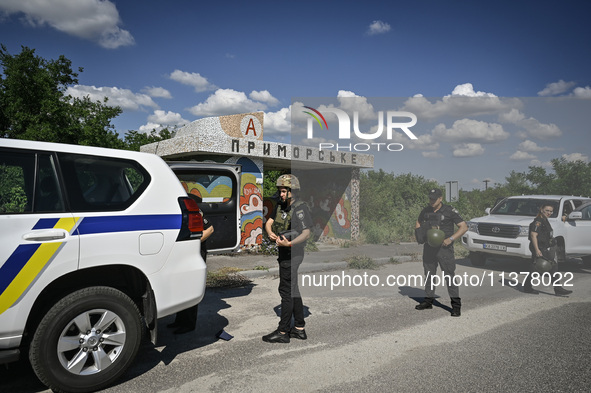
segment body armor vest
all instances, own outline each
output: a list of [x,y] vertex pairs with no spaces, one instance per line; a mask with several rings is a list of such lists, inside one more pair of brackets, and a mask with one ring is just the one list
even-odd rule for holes
[[280,206],[277,210],[276,216],[274,217],[274,221],[272,225],[272,230],[275,234],[279,234],[286,231],[290,229],[292,213],[300,206],[305,203],[302,201],[297,201],[292,204],[290,209],[287,211],[282,210]]

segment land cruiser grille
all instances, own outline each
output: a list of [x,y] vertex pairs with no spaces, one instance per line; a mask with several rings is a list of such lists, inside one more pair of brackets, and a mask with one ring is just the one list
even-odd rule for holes
[[479,234],[486,236],[505,238],[517,238],[520,230],[519,226],[513,225],[492,224],[486,223],[478,223],[478,230]]

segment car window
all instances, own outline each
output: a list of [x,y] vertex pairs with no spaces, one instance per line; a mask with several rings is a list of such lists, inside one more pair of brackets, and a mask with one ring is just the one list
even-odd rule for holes
[[582,210],[581,208],[582,215],[582,219],[585,220],[591,220],[591,205],[590,205],[586,207],[585,206]]
[[35,169],[35,160],[36,158],[34,153],[13,152],[3,150],[0,155],[0,213],[5,214],[28,213],[32,212]]
[[[535,216],[537,215],[542,204],[546,202],[546,201],[538,199],[520,198],[513,198],[511,199],[507,199],[501,202],[492,209],[491,214],[508,215]],[[556,217],[558,213],[558,201],[550,201],[550,203],[553,207],[554,211],[551,217]]]
[[12,214],[38,212],[42,213],[61,212],[65,211],[65,205],[63,195],[58,180],[54,158],[51,153],[39,153],[23,151],[2,151],[0,162],[0,213]]
[[53,156],[46,154],[38,154],[38,172],[35,190],[35,195],[34,212],[63,212],[65,211],[63,198],[56,173],[55,163]]
[[571,213],[574,209],[573,207],[573,203],[574,201],[576,206],[576,201],[575,201],[568,200],[564,202],[563,213],[563,215],[567,215]]
[[105,211],[123,210],[132,204],[148,185],[150,181],[150,175],[137,162],[129,160],[65,153],[58,153],[60,167],[66,179],[66,189],[72,211]]
[[583,202],[587,202],[583,200],[572,200],[573,204],[574,202],[574,207],[577,208],[583,204]]

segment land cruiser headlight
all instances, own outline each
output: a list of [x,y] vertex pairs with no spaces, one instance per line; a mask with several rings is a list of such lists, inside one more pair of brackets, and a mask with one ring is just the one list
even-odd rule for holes
[[520,226],[519,229],[519,236],[529,236],[529,226]]
[[469,231],[473,232],[478,233],[478,223],[470,221],[467,222],[468,230]]

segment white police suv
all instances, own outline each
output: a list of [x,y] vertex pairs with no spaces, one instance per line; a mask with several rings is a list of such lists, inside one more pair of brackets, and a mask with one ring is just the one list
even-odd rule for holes
[[[0,139],[0,363],[11,362],[26,354],[36,374],[42,382],[55,391],[94,391],[109,385],[124,373],[137,354],[144,331],[149,330],[153,343],[156,338],[157,319],[197,304],[205,296],[206,266],[200,255],[200,239],[203,228],[202,216],[195,200],[191,198],[169,165],[156,155],[129,151],[18,140]],[[239,166],[230,169],[218,168],[215,177],[224,177],[230,186],[221,204],[235,207],[224,213],[231,216],[233,224],[227,226],[229,244],[219,244],[219,248],[236,248],[239,239],[238,198]],[[192,169],[189,163],[180,169],[185,177],[208,176],[201,171],[209,168]]]
[[[470,252],[469,258],[474,266],[483,266],[489,256],[531,258],[531,253],[529,249],[529,225],[534,219],[543,203],[550,203],[553,208],[553,215],[548,219],[553,229],[553,234],[557,242],[557,258],[559,262],[564,261],[567,256],[574,257],[588,256],[572,241],[581,229],[577,229],[576,221],[567,218],[571,212],[586,202],[591,202],[591,198],[573,196],[557,195],[522,195],[508,197],[501,200],[491,209],[486,209],[487,216],[475,218],[468,222],[468,230],[462,237],[462,243]],[[588,245],[588,237],[584,241]]]

